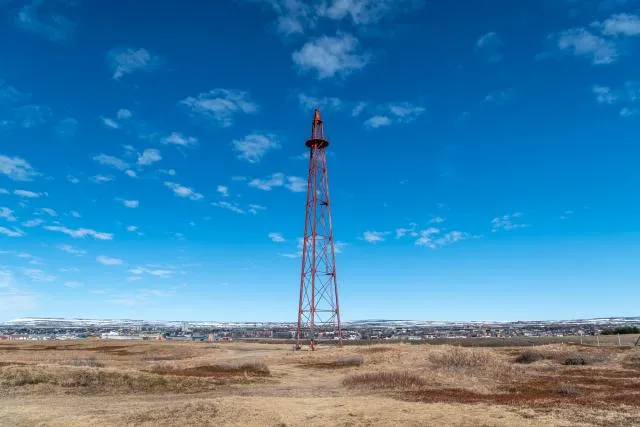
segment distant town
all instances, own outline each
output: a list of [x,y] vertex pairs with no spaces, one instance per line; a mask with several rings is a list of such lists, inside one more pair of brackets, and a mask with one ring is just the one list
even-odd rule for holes
[[[0,340],[63,340],[86,339],[216,341],[253,340],[273,340],[288,341],[295,338],[297,324],[293,323],[265,322],[149,321],[140,320],[37,318],[23,318],[0,323]],[[610,318],[565,320],[497,322],[450,322],[395,320],[371,320],[344,322],[342,329],[342,337],[346,342],[408,341],[415,342],[448,339],[490,338],[497,339],[518,338],[581,337],[596,336],[620,330],[633,330],[640,327],[640,317],[618,317]],[[319,333],[319,340],[335,340],[339,337],[333,330]]]

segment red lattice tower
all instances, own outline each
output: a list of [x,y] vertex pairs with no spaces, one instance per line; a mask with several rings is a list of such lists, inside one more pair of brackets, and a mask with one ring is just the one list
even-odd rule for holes
[[302,341],[308,341],[311,350],[314,350],[319,339],[337,339],[342,346],[342,336],[335,262],[335,250],[332,227],[331,210],[328,182],[326,154],[329,143],[324,136],[323,120],[317,108],[314,114],[311,137],[305,144],[309,149],[308,181],[304,233],[302,251],[302,269],[301,273],[296,348],[300,350]]

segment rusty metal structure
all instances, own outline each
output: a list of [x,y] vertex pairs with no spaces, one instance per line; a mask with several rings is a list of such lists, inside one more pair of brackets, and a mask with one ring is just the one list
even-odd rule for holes
[[302,342],[307,342],[310,350],[314,350],[319,340],[327,339],[336,340],[342,345],[342,335],[335,260],[335,249],[333,233],[327,167],[327,148],[330,142],[325,138],[323,122],[319,109],[315,109],[310,139],[305,142],[309,150],[308,179],[304,228],[297,331],[296,336],[296,349],[302,349]]

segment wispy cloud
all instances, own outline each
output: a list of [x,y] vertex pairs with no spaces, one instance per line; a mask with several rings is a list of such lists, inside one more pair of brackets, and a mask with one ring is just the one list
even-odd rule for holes
[[0,218],[10,222],[15,222],[16,220],[13,210],[7,207],[0,207]]
[[221,202],[216,202],[210,203],[214,206],[220,208],[225,209],[238,214],[245,214],[245,211],[236,204],[237,203],[232,202],[220,201]]
[[0,227],[0,233],[9,237],[21,237],[25,235],[25,234],[22,230],[15,228],[8,228],[1,226]]
[[119,158],[101,153],[101,154],[94,156],[93,160],[100,164],[114,168],[118,170],[123,171],[129,168],[130,166],[128,163]]
[[217,188],[217,192],[221,194],[222,196],[227,197],[229,196],[229,191],[227,186],[222,185],[218,185]]
[[248,182],[248,186],[265,191],[270,191],[274,188],[279,187],[284,187],[293,192],[303,192],[307,190],[307,182],[305,179],[295,176],[286,176],[282,173],[275,173],[264,179],[254,179]]
[[[65,16],[55,12],[50,12],[51,8],[42,7],[46,2],[42,0],[31,0],[29,3],[21,8],[15,18],[16,25],[24,30],[37,34],[54,42],[65,43],[69,41],[73,36],[76,28],[76,24]],[[56,2],[53,7],[60,7],[73,4],[71,2]]]
[[335,110],[339,109],[343,105],[342,101],[338,98],[334,97],[321,97],[323,98],[308,95],[301,93],[298,96],[298,102],[302,109],[307,110],[312,110],[316,108],[320,108],[322,110]]
[[26,160],[20,157],[9,157],[4,155],[0,155],[0,173],[15,181],[31,181],[35,177],[40,175]]
[[247,92],[238,90],[220,89],[214,89],[210,91],[202,93],[194,97],[189,97],[183,100],[179,103],[191,116],[204,118],[224,127],[232,126],[235,116],[242,113],[247,114],[258,112],[258,105],[251,101]]
[[619,55],[617,47],[613,41],[596,34],[589,29],[583,27],[570,29],[548,37],[556,42],[557,47],[560,51],[569,53],[576,56],[588,58],[592,64],[597,65],[611,64],[616,61]]
[[14,191],[14,195],[24,198],[37,198],[49,195],[45,192],[46,193],[37,193],[32,191],[26,190],[18,189]]
[[82,256],[86,255],[86,251],[67,244],[61,244],[63,245],[58,245],[57,248],[62,251],[76,256]]
[[122,265],[123,263],[124,262],[120,259],[106,256],[96,256],[96,261],[106,266],[113,266]]
[[186,136],[177,132],[172,132],[171,134],[161,139],[162,144],[168,144],[182,146],[189,146],[196,145],[198,141],[196,137]]
[[202,194],[195,192],[192,188],[186,187],[176,183],[167,181],[163,184],[167,187],[173,191],[175,195],[180,197],[187,198],[194,200],[200,200],[204,198]]
[[43,228],[50,231],[58,232],[66,234],[73,238],[84,238],[88,236],[100,240],[112,240],[113,236],[111,233],[99,232],[92,229],[83,228],[75,229],[70,229],[66,227],[62,226],[54,225],[56,226],[44,226]]
[[246,161],[250,163],[258,163],[268,151],[278,148],[280,145],[275,135],[269,134],[264,134],[252,133],[241,139],[232,141],[234,149],[238,154],[238,158]]
[[57,212],[54,209],[50,208],[41,208],[40,211],[52,217],[56,217],[57,216]]
[[363,240],[369,243],[376,243],[385,241],[386,237],[389,233],[390,232],[370,231],[366,231],[363,233],[362,240]]
[[514,89],[505,89],[503,90],[499,90],[493,91],[486,96],[483,101],[486,103],[491,103],[497,105],[503,105],[511,100],[515,97],[516,93]]
[[116,199],[119,201],[126,207],[129,208],[138,208],[139,206],[139,201],[137,200],[132,200]]
[[376,108],[377,114],[371,117],[364,122],[364,126],[368,128],[377,128],[390,125],[396,123],[408,123],[413,121],[426,112],[426,110],[423,106],[414,104],[409,102],[394,102],[381,105]]
[[163,62],[159,56],[143,48],[114,48],[107,53],[107,59],[109,66],[113,73],[112,79],[118,80],[127,74],[131,74],[137,72],[147,72],[155,70],[161,66]]
[[162,158],[160,151],[152,148],[148,148],[143,151],[138,157],[137,164],[141,166],[147,166],[161,160]]
[[517,229],[522,228],[530,227],[530,225],[516,222],[518,218],[522,218],[523,214],[518,212],[508,215],[504,215],[500,217],[493,218],[491,222],[492,226],[492,232],[496,232],[502,230],[509,231]]
[[271,240],[273,242],[277,243],[281,243],[286,242],[286,240],[281,233],[277,232],[272,232],[268,234],[268,236]]
[[99,184],[112,181],[115,179],[111,176],[101,175],[96,175],[92,177],[91,176],[90,180],[95,183]]
[[363,68],[373,59],[371,54],[363,51],[357,38],[349,34],[343,33],[339,33],[335,36],[322,36],[305,43],[300,50],[293,53],[292,58],[295,66],[301,73],[314,72],[319,80],[336,77],[345,77],[354,72]]
[[494,63],[499,62],[504,58],[500,50],[503,44],[503,43],[499,36],[496,32],[490,32],[485,34],[478,39],[476,43],[476,51],[484,58],[489,62]]

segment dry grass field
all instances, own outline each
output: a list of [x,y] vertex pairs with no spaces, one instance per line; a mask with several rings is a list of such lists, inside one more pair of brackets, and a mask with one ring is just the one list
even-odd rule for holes
[[321,347],[315,352],[293,352],[290,346],[269,344],[96,341],[53,341],[49,342],[0,342],[0,425],[5,426],[201,426],[205,425],[272,426],[527,426],[550,425],[640,426],[640,350],[621,347],[590,347],[568,344],[521,347],[480,348],[443,345],[382,345],[339,348]]

